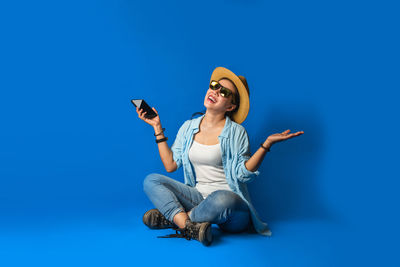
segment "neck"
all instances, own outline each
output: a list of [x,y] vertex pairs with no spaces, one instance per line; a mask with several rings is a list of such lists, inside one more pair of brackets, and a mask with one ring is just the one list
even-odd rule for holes
[[225,115],[222,113],[212,113],[211,111],[207,110],[203,119],[202,118],[202,123],[204,127],[208,128],[212,128],[220,126],[225,124],[225,119],[226,121]]

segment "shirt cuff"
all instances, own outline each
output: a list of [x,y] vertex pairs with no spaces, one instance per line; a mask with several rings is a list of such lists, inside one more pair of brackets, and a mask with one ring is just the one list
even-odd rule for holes
[[180,158],[176,158],[173,153],[173,158],[177,165],[177,169],[179,169],[182,165],[182,159]]
[[253,172],[251,171],[246,168],[245,163],[247,161],[243,161],[243,174],[246,176],[253,176],[253,175],[257,176],[261,173],[257,170]]

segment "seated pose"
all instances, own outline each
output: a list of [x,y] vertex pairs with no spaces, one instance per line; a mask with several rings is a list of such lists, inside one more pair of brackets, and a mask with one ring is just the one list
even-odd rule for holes
[[[183,165],[184,177],[184,184],[166,176],[157,173],[149,174],[144,181],[144,191],[156,208],[146,212],[143,217],[143,223],[152,229],[160,229],[171,228],[176,230],[176,234],[172,234],[166,237],[180,237],[197,240],[208,247],[212,241],[211,224],[216,224],[224,231],[236,233],[253,228],[260,234],[270,236],[271,232],[266,223],[262,222],[251,202],[247,187],[247,183],[253,180],[259,173],[258,169],[265,155],[273,144],[303,134],[304,131],[289,134],[290,130],[271,135],[263,142],[258,150],[251,156],[247,132],[241,124],[247,116],[249,109],[249,89],[246,79],[242,76],[238,76],[226,68],[218,67],[212,73],[209,88],[204,99],[205,113],[201,116],[184,122],[180,129],[170,150],[158,115],[151,119],[143,117],[147,113],[137,108],[138,117],[154,128],[160,156],[167,172],[173,172]],[[151,108],[158,114],[155,108]]]

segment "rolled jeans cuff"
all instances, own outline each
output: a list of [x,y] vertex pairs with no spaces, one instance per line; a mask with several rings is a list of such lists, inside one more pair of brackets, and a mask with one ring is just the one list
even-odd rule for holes
[[175,209],[173,212],[170,213],[170,214],[168,218],[167,218],[170,222],[174,222],[173,219],[175,216],[177,214],[181,212],[185,212],[180,208]]

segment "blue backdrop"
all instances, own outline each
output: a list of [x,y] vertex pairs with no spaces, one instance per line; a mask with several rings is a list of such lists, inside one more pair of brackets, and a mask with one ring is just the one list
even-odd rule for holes
[[[139,262],[169,265],[186,259],[191,265],[274,266],[399,266],[400,262],[394,254],[398,249],[399,225],[398,169],[399,131],[399,6],[393,1],[245,1],[237,0],[188,2],[184,1],[9,1],[0,3],[0,80],[1,96],[0,115],[0,266],[131,266]],[[179,128],[193,113],[204,109],[203,102],[212,70],[218,66],[223,66],[247,78],[250,89],[251,109],[243,125],[249,134],[252,153],[271,134],[285,130],[304,131],[304,135],[273,146],[260,167],[260,176],[249,186],[253,201],[262,218],[269,223],[273,234],[271,238],[254,235],[223,235],[215,229],[216,240],[212,247],[204,248],[198,242],[173,239],[156,239],[159,234],[144,228],[141,215],[152,206],[142,190],[142,180],[151,172],[161,173],[183,181],[183,172],[166,173],[160,160],[151,127],[138,118],[130,99],[143,98],[158,111],[171,147]]]

